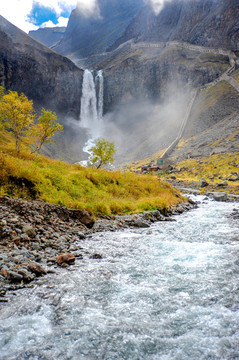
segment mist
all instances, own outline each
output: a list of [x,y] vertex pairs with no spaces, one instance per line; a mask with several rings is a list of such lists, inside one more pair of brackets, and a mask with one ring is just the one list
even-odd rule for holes
[[92,17],[96,18],[100,17],[100,11],[98,3],[98,0],[78,0],[77,5],[77,9],[81,12],[83,16],[88,18]]
[[158,15],[160,13],[164,6],[165,0],[149,0],[149,2],[153,8],[156,15]]
[[153,103],[148,100],[143,99],[137,100],[133,100],[127,104],[123,104],[104,117],[104,123],[103,136],[116,144],[117,149],[116,160],[116,164],[119,164],[146,157],[166,148],[170,145],[172,141],[176,138],[186,112],[187,107],[190,100],[190,89],[186,89],[172,83],[167,88],[157,103]]
[[[81,11],[82,14],[86,17],[96,17],[94,18],[100,17],[100,8],[98,2],[98,0],[78,0],[77,5],[77,9]],[[164,5],[167,0],[145,0],[146,3],[151,5],[154,10],[156,15],[158,15],[161,11],[163,9]]]

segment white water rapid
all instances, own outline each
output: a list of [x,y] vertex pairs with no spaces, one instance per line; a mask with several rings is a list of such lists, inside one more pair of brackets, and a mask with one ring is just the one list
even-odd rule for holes
[[[70,269],[61,269],[55,268],[56,274],[50,274],[40,279],[35,287],[16,291],[8,295],[9,303],[0,305],[0,360],[54,360],[234,360],[239,359],[239,237],[239,221],[230,216],[234,208],[239,209],[239,204],[214,202],[199,197],[201,203],[198,208],[175,218],[176,222],[161,222],[153,224],[150,229],[139,229],[95,234],[73,246],[79,254],[83,254],[83,259],[78,258],[75,266]],[[90,258],[93,253],[102,254],[103,258],[99,260]]]
[[[96,76],[94,80],[92,72],[86,69],[84,72],[82,89],[81,108],[80,121],[80,125],[88,130],[89,138],[85,145],[83,149],[84,152],[90,155],[91,154],[90,150],[94,144],[95,140],[101,136],[102,132],[103,105],[103,99],[104,93],[103,89],[104,85],[103,73],[101,69],[98,71]],[[85,166],[87,165],[87,160],[80,163]]]

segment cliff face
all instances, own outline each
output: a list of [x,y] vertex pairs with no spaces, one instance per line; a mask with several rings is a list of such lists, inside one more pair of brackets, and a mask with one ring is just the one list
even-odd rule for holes
[[54,50],[64,55],[70,55],[76,57],[85,57],[94,54],[103,52],[117,40],[125,30],[134,17],[142,7],[145,2],[142,0],[98,0],[98,9],[88,17],[78,6],[71,14],[67,28],[62,40],[54,48]]
[[29,34],[30,36],[46,45],[46,46],[51,47],[57,43],[62,39],[66,29],[66,27],[56,27],[54,28],[41,28],[35,31],[30,31]]
[[172,0],[166,2],[162,10],[157,17],[150,6],[145,6],[138,15],[130,24],[122,36],[115,43],[111,48],[112,50],[129,39],[136,39],[136,41],[168,41],[177,40],[210,47],[221,47],[226,49],[230,49],[234,51],[239,51],[239,27],[238,23],[239,13],[239,7],[238,0]]
[[167,89],[172,83],[174,87],[183,89],[187,87],[196,88],[208,83],[219,77],[223,73],[230,67],[228,56],[216,53],[205,53],[203,48],[195,46],[191,48],[186,44],[178,43],[170,43],[166,46],[161,43],[153,43],[149,44],[144,42],[139,43],[129,42],[124,46],[111,53],[110,57],[97,65],[104,69],[105,85],[104,107],[106,112],[112,109],[119,104],[123,104],[134,99],[147,99],[156,102],[164,97]]
[[0,84],[7,89],[15,90],[19,92],[24,92],[28,97],[34,101],[36,108],[44,106],[61,114],[70,115],[76,118],[79,114],[83,72],[74,65],[70,60],[56,53],[27,35],[16,27],[0,16]]

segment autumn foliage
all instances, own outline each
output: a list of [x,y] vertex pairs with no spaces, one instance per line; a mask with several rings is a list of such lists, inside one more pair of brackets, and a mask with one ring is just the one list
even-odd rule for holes
[[57,131],[62,131],[63,126],[56,122],[57,118],[56,114],[43,108],[40,116],[36,119],[36,114],[33,107],[33,102],[27,98],[25,94],[19,94],[15,91],[9,91],[5,93],[4,87],[0,87],[0,121],[3,128],[12,134],[15,140],[15,146],[18,154],[19,154],[23,143],[29,146],[32,150],[32,152],[38,153],[42,147],[43,144],[52,140],[51,139]]

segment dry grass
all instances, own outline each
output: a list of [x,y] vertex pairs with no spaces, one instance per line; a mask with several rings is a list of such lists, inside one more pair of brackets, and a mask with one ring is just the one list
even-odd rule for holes
[[177,191],[172,188],[169,184],[158,181],[157,177],[137,175],[128,172],[123,174],[119,171],[114,171],[110,172],[103,170],[96,170],[83,167],[79,165],[72,165],[56,160],[52,160],[42,156],[35,158],[27,149],[23,149],[21,155],[17,158],[14,145],[8,134],[0,133],[0,195],[7,195],[17,197],[33,198],[37,197],[47,202],[54,203],[77,209],[85,209],[97,215],[102,214],[113,214],[136,213],[148,210],[168,208],[182,201]]
[[[203,157],[199,159],[188,159],[181,162],[177,164],[176,168],[181,170],[177,175],[177,180],[182,180],[189,183],[192,181],[200,181],[203,177],[210,185],[215,185],[225,180],[227,181],[230,187],[230,191],[234,193],[239,193],[239,181],[232,182],[228,180],[233,176],[234,173],[239,173],[239,152],[234,153],[216,154],[209,157]],[[167,177],[163,178],[166,179]]]

